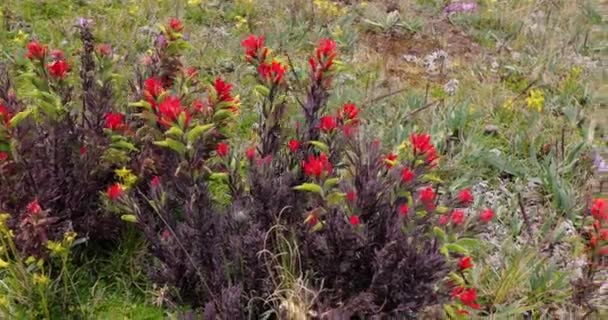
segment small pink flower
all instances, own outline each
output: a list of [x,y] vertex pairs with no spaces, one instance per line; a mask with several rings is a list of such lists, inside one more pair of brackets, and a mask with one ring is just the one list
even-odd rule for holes
[[[409,168],[405,167],[402,170],[401,175],[401,179],[403,183],[408,183],[412,181],[414,179],[415,175]],[[432,189],[431,190],[432,192]],[[431,200],[432,202],[432,199]]]
[[160,186],[161,182],[161,181],[159,176],[153,176],[150,182],[150,184],[152,188],[156,188]]
[[218,156],[223,157],[227,155],[229,151],[229,145],[223,142],[220,142],[217,146],[216,151]]
[[355,191],[349,191],[346,196],[348,201],[352,203],[354,203],[356,200],[357,196]]
[[28,204],[26,208],[27,213],[31,214],[32,215],[36,215],[43,211],[37,199],[36,199],[28,203]]
[[350,218],[350,224],[355,227],[356,227],[360,224],[360,220],[358,216],[356,215],[352,215]]
[[459,225],[463,223],[465,219],[464,211],[460,210],[455,210],[452,212],[451,219],[453,224],[455,225]]
[[462,205],[467,206],[473,203],[474,199],[474,198],[470,190],[470,189],[467,188],[462,190],[458,193],[458,200]]
[[449,216],[445,215],[441,215],[438,220],[438,224],[444,226],[442,225],[446,225],[449,221]]
[[406,204],[401,204],[399,208],[399,214],[402,216],[406,217],[408,215],[409,209],[408,205]]
[[254,147],[250,147],[246,149],[246,158],[251,161],[255,159],[256,155],[256,148]]
[[489,222],[493,220],[494,214],[493,210],[489,208],[485,208],[480,214],[480,220],[483,222]]

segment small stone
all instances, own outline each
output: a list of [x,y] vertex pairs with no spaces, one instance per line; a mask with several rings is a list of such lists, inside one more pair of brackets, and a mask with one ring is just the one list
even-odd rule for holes
[[499,127],[495,125],[486,125],[484,129],[484,134],[488,135],[493,134],[497,134],[499,130]]

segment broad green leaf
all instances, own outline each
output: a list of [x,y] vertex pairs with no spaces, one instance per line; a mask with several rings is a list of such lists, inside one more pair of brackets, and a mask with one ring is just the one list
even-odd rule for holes
[[433,234],[438,238],[442,241],[440,242],[446,242],[447,238],[447,236],[443,229],[440,228],[436,226],[434,227],[433,228]]
[[176,126],[172,126],[170,129],[165,132],[165,135],[168,136],[172,136],[176,138],[181,138],[184,134],[184,133],[181,129]]
[[308,143],[318,148],[320,151],[325,152],[329,152],[329,148],[325,143],[318,141],[309,141]]
[[345,199],[346,195],[345,193],[337,192],[331,192],[327,197],[327,203],[330,205],[336,205],[340,203]]
[[124,221],[135,223],[138,221],[136,216],[134,215],[129,214],[125,215],[122,215],[121,218]]
[[154,144],[163,147],[167,147],[175,151],[181,155],[183,156],[185,153],[185,148],[186,148],[184,144],[180,142],[170,138],[168,138],[163,141],[155,141]]
[[338,183],[339,183],[340,179],[338,178],[329,178],[331,179],[327,179],[324,183],[324,189],[327,190],[331,189],[333,187]]
[[442,214],[444,214],[448,212],[449,210],[449,208],[445,206],[438,206],[436,209],[437,213]]
[[313,183],[304,183],[304,184],[297,186],[292,189],[300,191],[313,192],[322,195],[323,195],[323,191],[321,187],[321,186],[318,185]]
[[210,180],[219,181],[228,181],[228,174],[226,173],[212,173],[209,177]]
[[197,125],[188,132],[187,136],[187,140],[189,144],[194,144],[202,134],[213,128],[215,126],[212,124],[208,124],[206,125]]
[[120,140],[120,141],[113,142],[110,146],[114,148],[126,150],[131,151],[138,151],[138,150],[133,144],[129,142],[124,140]]
[[480,248],[480,244],[479,240],[472,238],[461,238],[456,241],[455,244],[460,246],[470,251],[472,251],[476,250]]
[[21,121],[22,121],[28,117],[31,113],[31,108],[30,110],[29,108],[25,110],[17,113],[11,118],[10,123],[10,127],[13,128],[17,127]]
[[464,254],[468,253],[468,250],[460,245],[459,245],[455,243],[448,243],[450,244],[445,244],[444,247],[450,252],[462,253]]
[[267,97],[270,93],[270,91],[266,86],[260,85],[256,85],[254,90],[263,96]]
[[230,110],[225,109],[223,110],[219,110],[214,114],[213,119],[215,121],[221,121],[231,117],[233,114],[234,113]]

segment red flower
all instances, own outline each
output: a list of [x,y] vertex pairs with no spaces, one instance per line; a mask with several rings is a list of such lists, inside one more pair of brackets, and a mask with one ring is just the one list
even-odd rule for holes
[[409,168],[405,167],[402,170],[401,175],[401,179],[403,183],[408,183],[412,181],[414,179],[415,175]]
[[470,190],[470,189],[467,188],[462,190],[458,193],[458,201],[463,205],[467,206],[474,202],[474,198]]
[[328,133],[332,131],[337,127],[337,123],[335,118],[331,116],[324,116],[320,118],[320,125],[319,127],[321,131],[326,132]]
[[423,203],[428,205],[429,204],[433,203],[433,202],[435,198],[435,193],[432,187],[429,186],[429,187],[424,188],[420,193],[419,195],[420,199]]
[[445,215],[441,215],[438,220],[438,224],[441,225],[446,225],[449,221],[449,216]]
[[414,153],[416,155],[425,154],[432,149],[434,149],[434,147],[431,142],[431,138],[430,135],[426,134],[411,134],[410,137],[410,143],[412,144]]
[[54,78],[58,79],[62,79],[66,77],[67,73],[70,69],[69,66],[65,60],[57,60],[48,64],[47,67],[48,70],[50,75]]
[[480,305],[476,302],[477,298],[476,294],[476,290],[475,288],[471,288],[469,289],[463,289],[461,293],[458,296],[458,297],[464,305],[471,307],[473,309],[480,309]]
[[151,99],[155,99],[160,95],[161,95],[164,90],[164,89],[161,83],[157,78],[152,77],[147,79],[144,82],[144,95],[153,98]]
[[281,82],[287,67],[275,60],[273,60],[271,64],[263,63],[258,67],[258,71],[261,77],[265,80],[269,80],[273,83],[277,83]]
[[350,224],[355,227],[356,227],[360,224],[360,220],[358,216],[356,215],[352,215],[350,218]]
[[262,62],[266,59],[266,54],[267,56],[268,49],[264,47],[264,36],[255,37],[255,35],[251,35],[240,43],[245,50],[245,53],[247,61],[252,62],[255,60],[258,60]]
[[385,158],[386,165],[388,168],[392,168],[394,166],[393,161],[394,163],[397,159],[397,155],[396,155],[393,153],[389,153]]
[[329,161],[325,153],[321,153],[317,158],[313,155],[309,155],[307,160],[303,162],[302,166],[306,175],[310,176],[319,177],[323,174],[329,174],[332,169],[332,165]]
[[229,152],[229,148],[228,144],[224,143],[225,142],[221,142],[217,144],[216,152],[218,156],[222,157],[226,156]]
[[[168,96],[163,100],[159,106],[160,119],[160,123],[166,126],[171,126],[172,123],[177,121],[179,117],[182,112],[182,108],[180,99],[175,96]],[[186,118],[185,125],[187,126],[189,122],[190,116],[186,111]]]
[[43,45],[36,41],[31,41],[27,46],[28,52],[26,55],[27,58],[31,60],[38,59],[36,60],[41,60],[43,59],[47,49],[45,44]]
[[408,215],[409,209],[408,205],[407,204],[403,204],[399,206],[399,214],[404,217]]
[[293,139],[289,141],[288,146],[289,150],[293,153],[297,152],[299,149],[301,145],[301,142],[297,140]]
[[58,49],[55,49],[51,51],[51,57],[56,60],[64,60],[65,58],[64,52]]
[[356,198],[357,196],[355,191],[349,191],[346,196],[347,200],[350,202],[354,203],[356,200]]
[[599,232],[600,238],[603,240],[608,240],[608,229],[600,229]]
[[325,68],[330,68],[336,55],[336,43],[333,39],[325,38],[320,40],[316,50],[316,55],[317,59],[321,61],[326,59],[329,60]]
[[117,199],[121,196],[123,192],[123,188],[122,187],[119,183],[116,183],[107,188],[107,195],[110,200],[113,201]]
[[106,119],[105,128],[112,130],[117,130],[121,129],[124,125],[123,120],[124,122],[124,115],[120,113],[110,112],[109,112],[105,114]]
[[354,103],[348,103],[343,106],[343,107],[339,112],[339,117],[340,119],[351,120],[356,120],[357,117],[360,111],[360,109],[358,109]]
[[598,199],[595,199],[591,208],[591,213],[593,217],[599,220],[608,220],[608,202],[604,199],[600,198],[596,198]]
[[608,246],[605,246],[601,248],[598,251],[598,255],[601,256],[608,256]]
[[316,214],[312,213],[313,214],[310,214],[306,220],[309,225],[310,226],[314,226],[316,225],[318,221],[318,216],[317,218]]
[[4,152],[0,151],[0,161],[5,161],[9,158],[9,154],[6,152]]
[[100,55],[104,57],[110,56],[112,52],[112,47],[110,44],[102,43],[97,45],[96,46],[96,50],[98,53]]
[[27,204],[26,210],[27,212],[28,213],[32,215],[36,215],[43,211],[37,199],[36,199]]
[[88,151],[86,146],[82,146],[81,148],[80,146],[79,153],[82,156],[84,156],[87,152]]
[[464,211],[460,210],[454,210],[451,215],[451,219],[453,224],[455,225],[459,225],[463,223],[465,218]]
[[485,208],[480,214],[480,220],[483,222],[489,222],[493,219],[494,215],[494,213],[492,209],[490,208]]
[[214,80],[213,86],[217,94],[217,100],[220,102],[229,102],[233,101],[233,97],[231,96],[231,92],[233,85],[229,83],[218,77]]
[[465,270],[473,267],[475,265],[473,265],[471,257],[467,256],[468,257],[462,257],[459,261],[459,266],[460,270]]
[[4,126],[8,128],[10,125],[11,116],[9,112],[5,106],[0,103],[0,123],[4,122]]
[[152,188],[156,188],[160,186],[161,182],[161,181],[159,176],[153,176],[150,182],[150,184]]
[[169,230],[168,229],[164,229],[161,234],[161,236],[162,240],[167,241],[171,238],[171,234]]
[[192,102],[192,108],[198,112],[202,112],[205,106],[205,104],[200,100],[197,99]]
[[180,32],[183,30],[183,26],[181,21],[179,19],[175,18],[171,18],[169,22],[169,26],[172,30],[176,32]]
[[255,159],[256,155],[256,148],[254,147],[250,147],[246,149],[246,157],[251,161]]

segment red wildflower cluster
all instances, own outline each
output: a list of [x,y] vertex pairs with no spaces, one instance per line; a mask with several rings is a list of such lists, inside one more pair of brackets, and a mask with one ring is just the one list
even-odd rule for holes
[[109,186],[106,192],[107,195],[110,200],[113,201],[117,200],[122,194],[123,192],[123,186],[118,183],[112,184],[114,185]]
[[293,139],[288,142],[288,146],[289,150],[293,153],[297,152],[300,148],[301,146],[301,142],[297,140]]
[[309,64],[311,68],[311,71],[315,79],[319,80],[323,78],[325,73],[329,71],[333,65],[335,58],[337,55],[336,48],[336,44],[333,40],[325,38],[320,40],[318,45],[316,49],[316,56],[309,58]]
[[279,62],[274,59],[270,64],[263,62],[258,66],[258,71],[262,79],[269,81],[275,84],[280,83],[287,69],[287,67],[283,65]]
[[[406,167],[405,166],[402,170],[401,175],[401,181],[404,183],[408,183],[412,181],[414,179],[415,175],[413,171]],[[431,190],[432,192],[432,189]]]
[[151,105],[154,110],[157,106],[156,101],[160,95],[165,91],[160,81],[156,77],[152,77],[144,80],[144,91],[143,95],[145,100]]
[[343,107],[338,113],[338,118],[341,120],[345,121],[352,120],[353,122],[357,122],[358,120],[357,118],[360,111],[360,109],[358,109],[354,103],[348,103],[343,106]]
[[154,188],[158,188],[160,186],[161,182],[160,177],[158,176],[153,176],[150,182],[151,187]]
[[26,212],[31,215],[36,215],[43,211],[37,199],[34,200],[27,204],[26,208]]
[[1,103],[0,104],[0,123],[4,123],[4,126],[8,128],[10,125],[11,116],[7,108]]
[[2,152],[4,151],[0,152],[0,161],[6,161],[8,159],[9,155],[7,152]]
[[255,37],[255,35],[251,35],[240,43],[245,50],[245,55],[248,62],[257,64],[262,63],[265,61],[268,54],[268,48],[264,47],[264,36]]
[[413,148],[413,152],[415,157],[421,156],[424,157],[426,164],[430,166],[434,166],[435,162],[438,158],[435,147],[431,142],[431,137],[427,134],[411,134],[410,137],[410,142]]
[[352,203],[354,203],[356,201],[357,195],[355,191],[349,191],[346,195],[347,200]]
[[100,43],[102,44],[97,44],[95,48],[98,54],[103,57],[107,57],[111,55],[112,53],[112,47],[110,44],[104,43]]
[[27,46],[28,53],[25,55],[27,59],[34,60],[42,60],[44,57],[46,53],[47,49],[46,45],[40,44],[39,42],[35,41],[31,41]]
[[457,287],[453,289],[452,294],[451,293],[452,298],[457,298],[465,305],[473,309],[480,309],[481,306],[476,302],[477,299],[476,290],[475,288],[471,288],[467,289],[464,287]]
[[451,218],[450,216],[453,225],[459,225],[464,223],[465,219],[465,214],[463,210],[454,210],[451,215]]
[[401,205],[400,205],[398,210],[400,215],[405,217],[407,216],[409,212],[409,208],[407,204],[403,204]]
[[459,192],[457,197],[460,204],[466,206],[468,206],[474,202],[474,197],[471,192],[470,189],[466,188],[467,189],[464,189]]
[[171,18],[169,21],[169,26],[172,31],[177,32],[181,32],[183,29],[184,28],[181,21],[179,19],[175,18]]
[[159,123],[169,128],[173,123],[177,122],[181,114],[184,113],[185,119],[184,125],[187,127],[189,123],[191,115],[188,110],[182,107],[180,99],[176,96],[167,96],[160,104],[158,110],[158,119]]
[[489,222],[493,220],[494,214],[493,210],[489,208],[485,208],[480,214],[480,217],[479,217],[482,222]]
[[229,145],[223,142],[219,142],[216,148],[216,152],[218,156],[223,157],[225,157],[229,152]]
[[123,128],[125,126],[124,121],[124,115],[120,113],[113,112],[109,112],[105,115],[106,119],[105,128],[109,129],[113,131],[119,130]]
[[228,105],[227,108],[234,112],[238,111],[238,99],[232,96],[232,93],[231,93],[233,86],[231,83],[226,82],[222,79],[218,77],[213,83],[213,90],[215,90],[216,101],[209,100],[209,104],[212,106],[215,106],[220,103],[224,103]]
[[58,79],[62,79],[65,78],[70,68],[67,62],[63,59],[59,59],[51,62],[47,65],[47,68],[51,77]]
[[608,202],[604,199],[598,198],[593,201],[591,209],[591,214],[594,219],[593,227],[590,231],[590,237],[589,244],[592,250],[597,250],[596,252],[601,256],[608,256],[608,209]]
[[324,174],[330,174],[332,170],[332,165],[329,161],[325,153],[321,153],[319,156],[309,155],[307,160],[303,162],[302,166],[306,175],[313,177],[320,177]]
[[423,189],[419,192],[419,198],[422,203],[426,206],[428,210],[434,210],[435,205],[434,204],[435,196],[436,196],[434,191],[432,187],[430,186]]
[[352,215],[349,220],[351,225],[354,227],[358,227],[356,226],[360,225],[360,218],[356,215]]
[[256,155],[256,148],[254,147],[250,147],[246,149],[246,156],[248,160],[253,161],[255,159]]
[[591,214],[595,219],[600,220],[608,220],[608,201],[604,199],[600,198],[598,198],[594,200],[594,201],[591,208]]
[[462,257],[459,261],[458,265],[460,270],[465,270],[471,268],[475,267],[474,266],[472,262],[472,258],[468,256],[464,257]]
[[391,169],[394,165],[394,163],[397,159],[397,155],[393,153],[389,153],[389,154],[385,156],[385,161],[387,168]]
[[337,128],[337,122],[335,117],[327,115],[328,116],[324,116],[319,119],[320,122],[319,127],[320,130],[327,133],[331,133],[333,130]]

